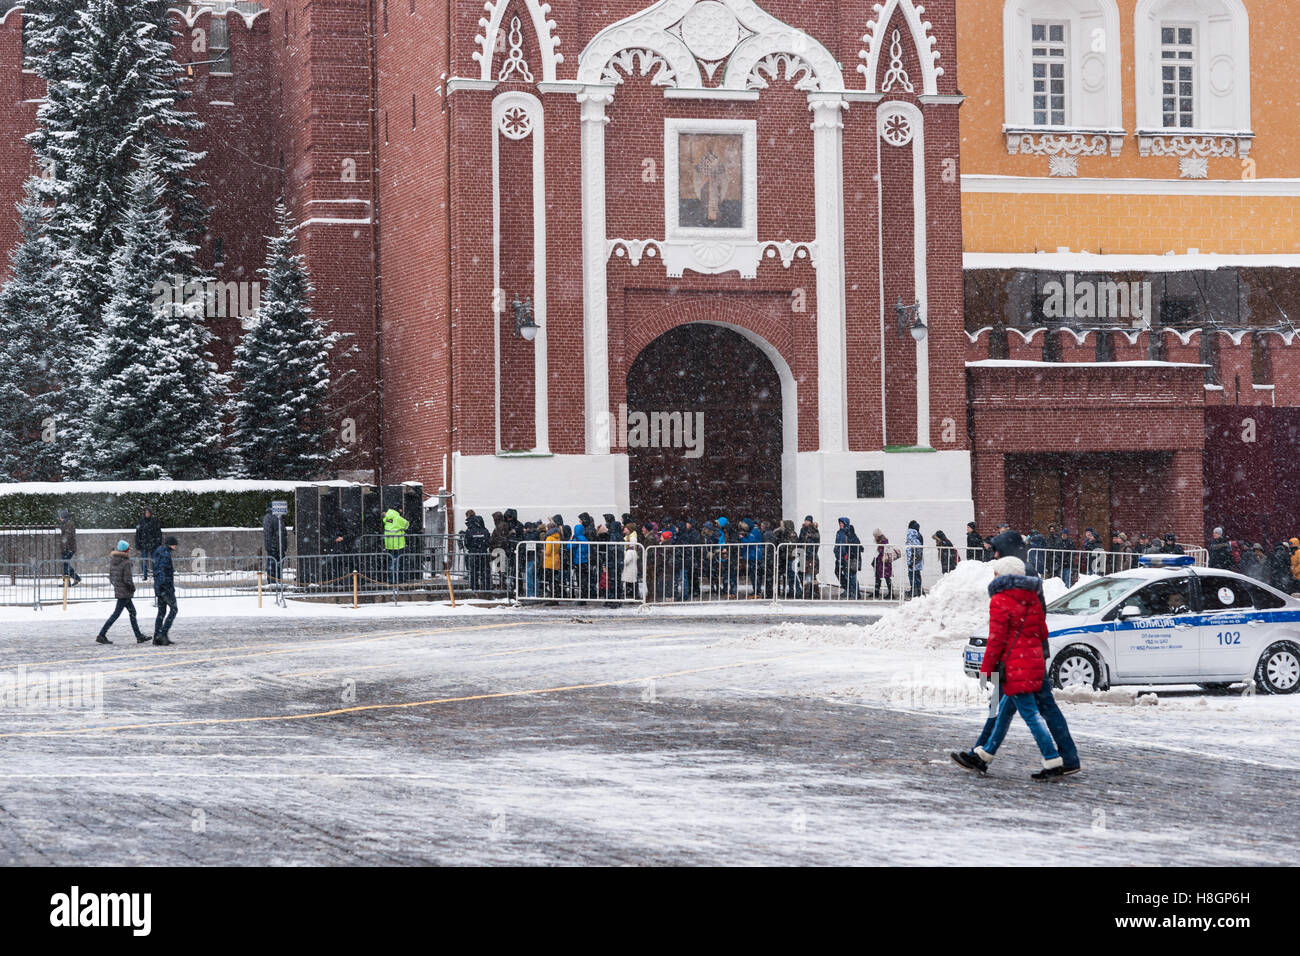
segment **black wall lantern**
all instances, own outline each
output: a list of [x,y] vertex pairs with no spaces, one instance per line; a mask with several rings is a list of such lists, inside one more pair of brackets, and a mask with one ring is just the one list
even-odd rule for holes
[[533,307],[530,299],[526,299],[521,302],[517,296],[512,304],[516,322],[516,334],[527,342],[534,341],[541,327],[533,321]]
[[896,303],[897,330],[899,337],[906,337],[909,332],[916,343],[920,343],[926,338],[928,330],[921,316],[921,307],[919,302],[909,305],[904,305],[900,297]]

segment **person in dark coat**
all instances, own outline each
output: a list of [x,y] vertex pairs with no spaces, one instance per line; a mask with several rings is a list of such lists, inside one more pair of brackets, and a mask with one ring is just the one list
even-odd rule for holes
[[806,515],[798,534],[798,540],[804,546],[802,550],[803,590],[806,599],[814,599],[820,596],[818,583],[820,535],[819,526],[814,520],[812,515]]
[[1163,553],[1168,554],[1182,555],[1186,553],[1183,548],[1177,541],[1176,534],[1171,532],[1164,535],[1164,546]]
[[[287,551],[287,532],[284,527],[283,517],[273,513],[271,504],[268,504],[262,521],[263,535],[263,549],[266,561],[266,575],[269,582],[278,581],[281,575],[281,568],[284,556]],[[161,549],[155,549],[155,555]],[[175,540],[168,537],[168,541]]]
[[968,522],[967,527],[966,543],[967,549],[966,559],[972,561],[985,561],[984,543],[983,538],[976,529],[976,522]]
[[173,644],[169,636],[170,629],[178,612],[178,608],[175,590],[173,555],[178,545],[178,540],[173,536],[168,536],[160,547],[156,549],[152,557],[152,563],[154,571],[154,592],[158,610],[152,644],[164,646]]
[[682,523],[679,535],[675,538],[674,543],[682,548],[680,576],[682,591],[681,600],[686,601],[698,599],[700,591],[701,563],[704,551],[699,546],[704,542],[693,518],[686,518]]
[[1048,542],[1046,537],[1035,529],[1031,531],[1027,541],[1029,551],[1028,572],[1042,578],[1048,576]]
[[142,580],[148,580],[150,571],[150,557],[154,549],[163,543],[163,530],[160,522],[153,514],[151,508],[146,506],[143,511],[143,515],[135,530],[136,550],[140,557]]
[[1291,594],[1295,589],[1296,582],[1292,574],[1291,565],[1292,549],[1286,541],[1280,541],[1274,548],[1268,559],[1268,583],[1274,588],[1285,594]]
[[942,530],[937,530],[932,536],[938,552],[941,573],[945,575],[953,570],[960,559],[956,547]]
[[1236,563],[1233,559],[1231,541],[1225,536],[1223,527],[1217,527],[1213,529],[1211,538],[1208,544],[1208,567],[1212,569],[1227,570],[1236,570]]
[[1268,583],[1267,560],[1262,544],[1256,543],[1253,547],[1245,551],[1238,566],[1239,573],[1264,583]]
[[77,550],[76,526],[68,510],[61,508],[58,512],[61,550],[61,559],[63,563],[63,577],[70,579],[70,585],[75,586],[81,584],[81,577],[76,571],[71,562]]
[[150,638],[141,632],[138,624],[137,613],[132,599],[135,591],[131,570],[131,562],[128,543],[124,540],[120,540],[109,558],[109,579],[113,587],[116,604],[114,611],[101,628],[95,642],[103,645],[114,643],[107,638],[108,631],[120,616],[123,610],[127,611],[132,629],[138,643],[147,642]]
[[467,555],[468,573],[471,591],[486,591],[490,589],[490,545],[492,538],[492,533],[488,531],[482,517],[476,514],[467,519],[468,524],[463,534],[464,545]]
[[855,600],[860,596],[857,577],[861,562],[862,546],[850,519],[846,517],[840,517],[835,541],[834,556],[842,585],[846,592],[846,599]]

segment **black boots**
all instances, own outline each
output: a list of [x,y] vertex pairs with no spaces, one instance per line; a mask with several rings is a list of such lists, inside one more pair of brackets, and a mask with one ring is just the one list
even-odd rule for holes
[[105,633],[100,633],[97,637],[95,642],[99,644],[112,644],[113,642],[108,639]]

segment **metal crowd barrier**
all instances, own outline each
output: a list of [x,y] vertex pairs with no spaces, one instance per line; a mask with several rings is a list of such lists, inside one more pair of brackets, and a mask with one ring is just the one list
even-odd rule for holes
[[[1027,568],[1045,577],[1057,577],[1069,586],[1084,575],[1093,577],[1116,573],[1138,567],[1142,552],[1119,552],[1100,550],[1031,548],[1028,553],[1026,563]],[[1195,566],[1208,567],[1208,550],[1198,546],[1182,546],[1186,554],[1193,557]]]
[[565,541],[526,541],[518,543],[510,569],[510,591],[518,601],[546,603],[601,602],[609,604],[644,604],[647,551],[639,542]]

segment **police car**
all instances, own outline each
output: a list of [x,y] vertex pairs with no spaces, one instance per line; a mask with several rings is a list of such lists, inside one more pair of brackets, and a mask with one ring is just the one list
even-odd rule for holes
[[[1300,689],[1300,600],[1235,572],[1194,567],[1192,556],[1152,555],[1139,557],[1139,567],[1099,578],[1068,592],[1047,606],[1050,678],[1056,688],[1081,685],[1103,690],[1110,686],[1194,683],[1212,689],[1251,679],[1262,693],[1291,694]],[[971,637],[965,651],[965,673],[977,677],[987,641],[987,635]]]

